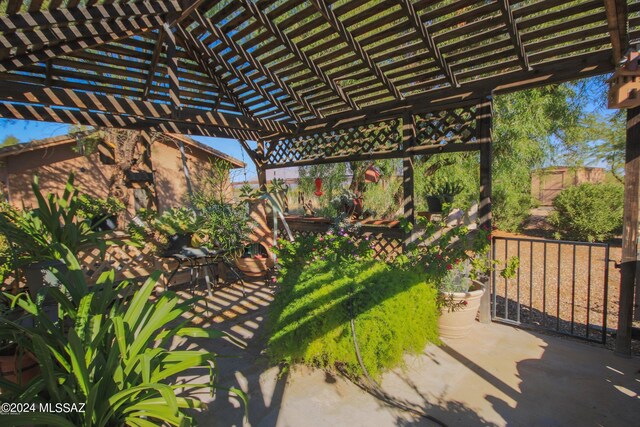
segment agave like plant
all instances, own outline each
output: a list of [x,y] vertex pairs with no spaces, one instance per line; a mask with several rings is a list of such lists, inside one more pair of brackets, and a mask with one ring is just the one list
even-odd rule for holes
[[[28,338],[29,350],[39,362],[41,374],[21,388],[0,379],[0,385],[5,391],[0,398],[18,402],[84,405],[83,412],[56,414],[30,413],[10,416],[11,425],[89,426],[136,426],[145,427],[159,425],[189,426],[193,422],[185,410],[193,408],[202,408],[203,404],[192,392],[204,387],[213,392],[217,387],[215,380],[216,355],[206,350],[170,350],[169,345],[174,337],[214,338],[222,336],[221,332],[189,326],[189,320],[184,319],[195,301],[182,301],[173,293],[167,292],[153,301],[151,297],[159,272],[155,273],[140,287],[126,283],[114,284],[114,271],[104,272],[92,289],[88,287],[78,261],[68,248],[62,247],[68,271],[56,271],[64,287],[45,289],[57,303],[59,316],[55,322],[26,293],[15,296],[5,294],[14,307],[18,306],[34,317],[34,327],[25,327],[0,317],[0,326],[17,329]],[[173,377],[202,366],[209,369],[209,377],[205,384],[174,383]],[[231,390],[244,400],[244,396],[240,390]]]

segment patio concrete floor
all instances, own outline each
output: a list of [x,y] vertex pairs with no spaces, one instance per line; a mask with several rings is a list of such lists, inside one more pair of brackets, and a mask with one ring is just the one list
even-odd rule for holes
[[[239,399],[231,393],[220,391],[213,400],[206,394],[202,398],[210,401],[208,409],[196,415],[200,426],[351,426],[506,426],[636,426],[640,415],[640,358],[624,359],[603,348],[585,343],[499,324],[476,324],[470,338],[446,341],[441,347],[428,345],[420,356],[405,356],[405,366],[385,374],[381,383],[382,389],[395,399],[393,403],[381,401],[341,377],[305,367],[294,367],[291,371],[281,373],[278,367],[271,367],[264,353],[264,332],[267,309],[272,294],[270,288],[257,284],[250,284],[246,298],[235,287],[216,291],[209,308],[224,315],[212,317],[203,313],[202,320],[221,330],[246,343],[246,349],[240,349],[229,340],[197,341],[197,345],[230,357],[220,357],[220,386],[241,388],[249,395],[248,418],[245,418]],[[417,408],[437,419],[440,423],[413,415],[396,406]]]

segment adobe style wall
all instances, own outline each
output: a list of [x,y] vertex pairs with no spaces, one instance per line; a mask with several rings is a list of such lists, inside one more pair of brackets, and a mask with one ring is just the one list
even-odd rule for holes
[[33,207],[36,203],[31,187],[35,173],[39,176],[40,189],[46,194],[52,192],[62,194],[70,172],[75,173],[75,184],[81,191],[96,197],[105,198],[108,194],[108,183],[113,173],[113,166],[100,164],[97,153],[88,158],[73,150],[76,146],[75,140],[68,143],[21,153],[6,158],[2,160],[3,165],[0,169],[0,178],[2,178],[8,194],[9,202],[16,207]]
[[[23,204],[27,207],[32,207],[36,204],[31,188],[34,174],[38,174],[41,188],[45,194],[51,192],[61,194],[70,172],[74,172],[76,186],[83,192],[95,197],[106,198],[109,194],[109,182],[116,170],[116,166],[103,164],[96,152],[88,157],[74,151],[76,144],[74,140],[66,143],[16,154],[0,160],[0,179],[12,205],[20,208]],[[160,212],[172,207],[187,206],[187,186],[179,150],[173,142],[155,141],[152,145],[152,161]],[[194,186],[198,186],[205,171],[209,169],[209,159],[214,157],[185,143],[185,151],[190,174]],[[129,211],[133,212],[134,197],[129,197]],[[229,185],[229,195],[233,194]]]

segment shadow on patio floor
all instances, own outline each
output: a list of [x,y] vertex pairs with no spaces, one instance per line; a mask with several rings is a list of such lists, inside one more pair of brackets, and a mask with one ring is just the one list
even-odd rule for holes
[[[487,325],[477,324],[471,336],[460,340],[448,340],[442,347],[428,346],[421,355],[406,355],[404,367],[387,373],[382,377],[381,388],[394,399],[390,402],[379,400],[343,378],[305,367],[296,367],[282,376],[278,367],[271,367],[265,352],[265,324],[268,305],[272,299],[272,289],[259,283],[248,284],[246,298],[236,287],[218,290],[209,302],[209,314],[204,303],[196,309],[201,323],[231,334],[233,340],[194,340],[194,344],[219,353],[219,384],[224,387],[238,387],[249,395],[248,419],[244,418],[242,404],[234,394],[221,390],[213,399],[205,394],[202,399],[210,401],[208,410],[196,415],[200,426],[350,426],[506,426],[634,425],[640,409],[640,359],[620,359],[606,349],[558,337],[540,334],[498,324]],[[443,422],[439,424],[399,409],[398,406],[421,410]],[[246,343],[243,350],[234,341]]]

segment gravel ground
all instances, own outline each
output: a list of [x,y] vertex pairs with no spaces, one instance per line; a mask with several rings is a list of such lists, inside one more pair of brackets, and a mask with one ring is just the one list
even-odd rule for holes
[[[621,247],[610,246],[607,260],[606,248],[602,245],[592,246],[585,244],[572,245],[547,242],[533,238],[497,232],[494,242],[496,260],[504,260],[517,255],[521,259],[516,278],[506,280],[499,276],[500,268],[495,274],[495,313],[496,317],[597,341],[602,340],[603,328],[611,332],[617,329],[620,274],[614,263],[621,260]],[[526,241],[507,240],[511,237],[530,239]],[[640,354],[640,343],[634,341],[634,346]],[[609,335],[608,345],[614,341]],[[640,322],[636,322],[635,326],[640,326]]]

